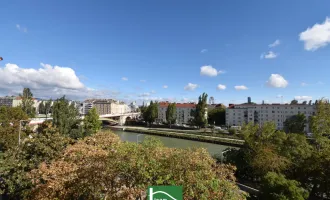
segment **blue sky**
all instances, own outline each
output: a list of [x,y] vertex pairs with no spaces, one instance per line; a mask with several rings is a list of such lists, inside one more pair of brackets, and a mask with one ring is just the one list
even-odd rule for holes
[[196,100],[201,93],[205,92],[214,97],[216,101],[228,104],[245,102],[247,97],[251,96],[253,101],[280,102],[282,95],[284,103],[294,98],[307,100],[328,97],[330,66],[330,18],[330,1],[325,0],[315,1],[280,0],[276,1],[176,1],[172,0],[164,1],[74,1],[16,1],[1,2],[0,15],[0,54],[4,59],[0,64],[0,95],[16,94],[24,87],[31,87],[36,97],[53,98],[64,94],[74,99],[97,97],[115,98],[127,101],[160,100],[185,101]]

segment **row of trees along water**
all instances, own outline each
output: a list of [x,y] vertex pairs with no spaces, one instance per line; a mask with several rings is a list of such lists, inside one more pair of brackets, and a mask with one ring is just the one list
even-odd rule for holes
[[[209,111],[207,115],[205,115],[207,111],[207,100],[208,94],[204,93],[198,98],[198,102],[195,108],[191,110],[190,116],[192,117],[188,124],[199,127],[207,127],[208,124],[217,125],[225,125],[225,108],[221,107],[217,107]],[[158,102],[151,101],[148,106],[143,106],[140,108],[144,120],[150,125],[155,122],[158,117]],[[166,112],[166,122],[171,128],[171,125],[175,124],[176,120],[177,120],[176,103],[169,103]]]
[[[211,157],[205,149],[183,149],[167,148],[152,138],[148,138],[141,144],[121,142],[118,136],[110,132],[100,132],[100,126],[99,117],[95,109],[91,109],[83,120],[79,119],[76,108],[63,96],[55,101],[52,110],[52,120],[46,121],[40,125],[36,132],[32,132],[28,126],[23,126],[21,134],[22,143],[18,144],[18,134],[20,127],[20,121],[29,119],[29,109],[23,109],[23,106],[17,107],[0,107],[0,193],[4,198],[15,199],[130,199],[145,199],[147,187],[153,185],[183,185],[184,199],[246,199],[246,194],[242,193],[235,184],[234,167],[229,165],[219,164]],[[32,92],[29,98],[33,97]]]

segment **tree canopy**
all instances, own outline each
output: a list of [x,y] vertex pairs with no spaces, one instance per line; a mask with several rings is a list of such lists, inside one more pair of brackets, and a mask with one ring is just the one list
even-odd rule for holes
[[97,112],[96,108],[91,108],[85,117],[83,122],[84,124],[84,128],[86,132],[96,133],[97,132],[101,129],[101,121],[99,120],[99,116]]
[[30,89],[28,88],[24,88],[23,91],[23,93],[19,95],[22,101],[21,104],[22,110],[27,113],[27,115],[31,118],[35,117],[35,111],[34,104],[33,95]]
[[225,124],[225,108],[219,107],[217,107],[213,109],[208,111],[208,124],[223,125]]
[[285,131],[289,133],[304,133],[304,130],[307,122],[306,118],[304,114],[300,113],[301,114],[294,115],[286,119],[284,123]]
[[145,198],[145,192],[150,185],[184,185],[184,199],[221,199],[236,200],[245,199],[245,195],[238,188],[235,184],[235,178],[233,175],[233,167],[226,165],[217,165],[205,149],[179,149],[163,147],[159,142],[151,137],[146,139],[142,144],[130,143],[124,143],[115,135],[111,133],[98,133],[90,137],[87,137],[66,149],[59,158],[50,163],[44,163],[40,165],[38,169],[32,171],[28,174],[36,184],[31,193],[31,199],[130,199]]
[[167,124],[168,122],[170,126],[176,122],[176,103],[169,103],[169,104],[166,111],[166,118]]
[[199,96],[198,105],[197,103],[196,108],[192,113],[194,117],[193,121],[193,125],[194,124],[199,127],[206,127],[208,122],[207,119],[207,99],[208,95],[205,93],[203,93],[203,94]]

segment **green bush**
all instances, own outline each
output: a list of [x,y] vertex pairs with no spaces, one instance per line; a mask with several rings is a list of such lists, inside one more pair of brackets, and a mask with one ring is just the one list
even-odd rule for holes
[[237,131],[236,129],[232,128],[229,129],[229,134],[231,135],[235,135]]

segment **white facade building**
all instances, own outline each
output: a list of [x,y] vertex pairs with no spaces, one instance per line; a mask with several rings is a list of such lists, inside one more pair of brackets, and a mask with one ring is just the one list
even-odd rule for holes
[[80,113],[80,114],[85,115],[89,112],[89,110],[95,107],[99,115],[114,114],[122,114],[131,112],[131,110],[130,106],[126,105],[125,103],[121,102],[111,99],[90,99],[81,104]]
[[[194,103],[177,103],[176,106],[176,110],[177,118],[176,123],[179,124],[188,124],[190,119],[194,118],[191,115],[191,111],[194,110],[195,110],[196,104]],[[166,122],[166,113],[169,102],[160,102],[158,108],[158,120],[156,121],[162,122]]]
[[226,126],[241,126],[246,123],[253,122],[256,124],[262,125],[266,122],[270,121],[275,123],[277,129],[281,131],[284,127],[284,123],[286,119],[294,115],[301,113],[305,115],[307,121],[305,129],[306,132],[310,131],[309,122],[309,118],[314,115],[316,111],[316,105],[300,104],[293,104],[295,105],[287,104],[241,104],[239,105],[230,105],[226,110]]

